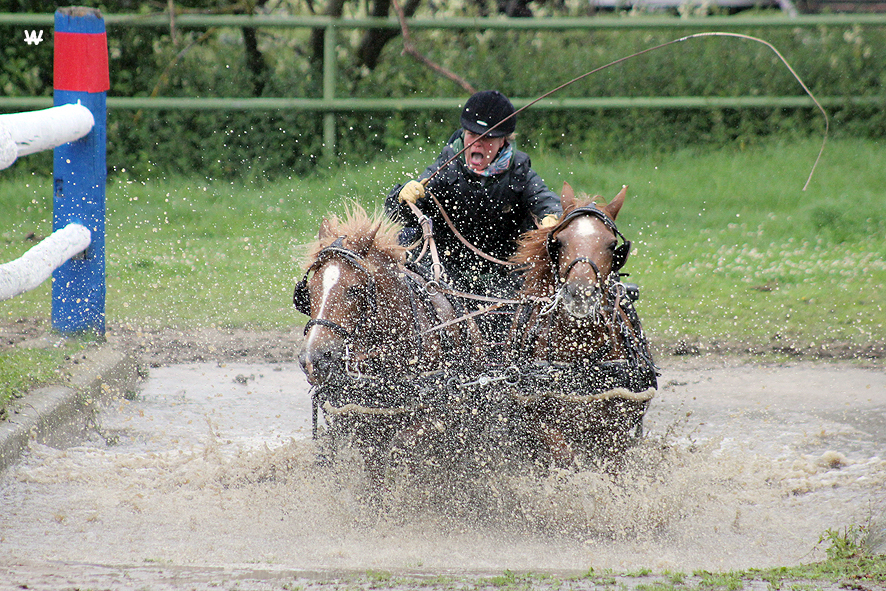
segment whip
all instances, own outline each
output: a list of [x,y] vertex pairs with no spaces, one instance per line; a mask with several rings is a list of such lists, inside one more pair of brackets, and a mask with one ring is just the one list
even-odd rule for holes
[[[821,147],[802,190],[807,189],[820,159],[824,151],[829,129],[829,119],[825,110],[804,82],[780,52],[770,43],[762,39],[739,33],[714,31],[697,33],[678,38],[634,53],[593,69],[545,93],[528,103],[494,125],[480,136],[481,139],[497,128],[503,123],[542,100],[575,83],[603,70],[637,57],[666,47],[693,39],[709,37],[728,37],[744,39],[764,45],[774,53],[797,81],[824,117],[825,127]],[[462,154],[470,146],[466,146],[444,163],[426,179],[422,181],[423,186],[439,172]],[[435,204],[443,211],[441,204],[434,198]]]

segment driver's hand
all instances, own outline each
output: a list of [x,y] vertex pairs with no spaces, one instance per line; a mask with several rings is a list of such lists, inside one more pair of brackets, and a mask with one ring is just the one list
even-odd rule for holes
[[423,184],[415,180],[411,180],[404,185],[400,190],[398,198],[400,202],[406,202],[414,204],[420,199],[425,196],[425,188]]
[[540,221],[539,227],[552,227],[556,225],[558,221],[558,216],[554,214],[548,214]]

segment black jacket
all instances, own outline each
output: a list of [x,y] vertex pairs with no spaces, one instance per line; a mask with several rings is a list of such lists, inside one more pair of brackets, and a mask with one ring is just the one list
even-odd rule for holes
[[[534,222],[549,214],[562,214],[562,209],[559,197],[546,187],[542,179],[532,170],[529,155],[515,149],[509,169],[491,177],[478,176],[466,166],[463,155],[455,159],[428,182],[425,189],[437,198],[460,233],[477,248],[498,259],[505,260],[516,252],[517,240],[522,233],[536,227]],[[435,239],[441,259],[455,287],[478,293],[510,292],[513,287],[507,268],[483,259],[472,252],[453,234],[433,200],[427,195],[416,204],[421,211],[432,219]],[[420,240],[421,231],[417,220],[407,205],[397,201],[402,184],[392,189],[385,201],[385,210],[390,217],[405,226],[404,237],[411,240]],[[451,137],[435,162],[419,176],[419,181],[429,177],[456,154],[453,143],[460,144],[462,130],[458,130]]]

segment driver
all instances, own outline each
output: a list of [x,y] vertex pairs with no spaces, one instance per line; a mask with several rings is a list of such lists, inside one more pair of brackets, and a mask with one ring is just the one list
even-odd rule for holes
[[[426,193],[431,192],[442,205],[458,232],[475,247],[500,260],[505,260],[515,253],[519,236],[538,225],[553,226],[562,212],[560,198],[548,188],[536,172],[532,170],[529,155],[514,148],[514,134],[516,123],[515,108],[507,97],[494,89],[476,93],[468,99],[461,115],[461,128],[454,132],[436,160],[418,178],[394,187],[386,198],[385,210],[389,217],[405,226],[400,238],[402,244],[410,244],[422,237],[419,222],[405,202],[413,203],[432,220],[433,233],[444,269],[452,287],[466,292],[495,297],[512,297],[517,287],[517,280],[508,267],[483,259],[462,243],[449,227],[435,203]],[[432,174],[466,146],[467,150],[431,178]],[[504,120],[502,124],[481,139],[481,135]],[[426,185],[418,182],[430,178]]]

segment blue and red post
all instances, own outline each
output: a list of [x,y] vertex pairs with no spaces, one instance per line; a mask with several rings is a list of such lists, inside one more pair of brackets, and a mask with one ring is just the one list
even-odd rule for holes
[[106,96],[109,86],[108,51],[104,19],[98,10],[81,7],[65,7],[56,10],[54,37],[54,106],[80,102],[92,112],[95,122],[91,132],[79,140],[61,146],[54,149],[54,197],[53,232],[75,222],[86,226],[92,234],[90,246],[84,253],[67,261],[53,273],[52,294],[52,324],[55,331],[70,336],[81,333],[92,333],[102,337],[105,332],[105,199],[106,177]]

